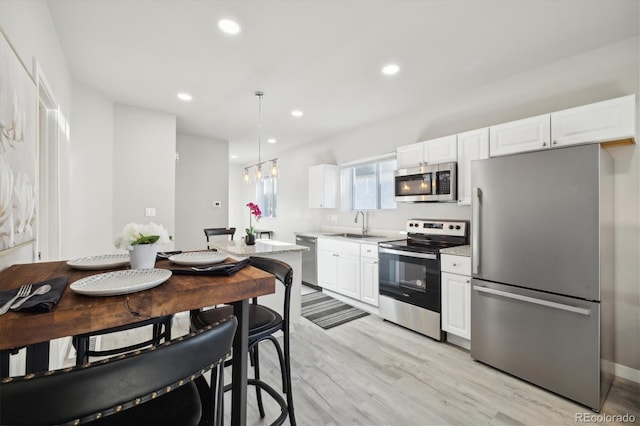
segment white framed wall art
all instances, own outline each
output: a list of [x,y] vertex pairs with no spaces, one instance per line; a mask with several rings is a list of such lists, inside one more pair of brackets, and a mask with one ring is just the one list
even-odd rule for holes
[[37,101],[36,84],[13,48],[4,32],[0,28],[0,252],[25,244],[32,243],[35,237],[37,142],[36,128]]

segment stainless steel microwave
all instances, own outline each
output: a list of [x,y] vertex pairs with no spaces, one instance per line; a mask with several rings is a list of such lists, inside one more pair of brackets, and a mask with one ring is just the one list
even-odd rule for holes
[[457,162],[447,162],[449,163],[431,164],[423,165],[419,167],[395,170],[395,202],[451,202],[457,200]]

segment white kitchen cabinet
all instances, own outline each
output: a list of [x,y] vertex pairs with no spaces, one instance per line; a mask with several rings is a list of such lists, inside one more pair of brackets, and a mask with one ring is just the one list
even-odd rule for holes
[[470,339],[470,299],[471,295],[470,286],[470,277],[450,273],[442,272],[441,276],[442,288],[442,329],[445,331],[466,339]]
[[396,164],[398,169],[408,168],[412,167],[416,167],[420,165],[423,161],[424,155],[424,149],[423,142],[416,143],[399,147],[396,150]]
[[551,124],[552,146],[556,147],[583,143],[600,142],[633,138],[635,134],[635,95],[622,97],[551,113]]
[[317,249],[317,272],[318,284],[320,287],[335,291],[337,286],[336,267],[336,260],[335,253],[332,251]]
[[529,151],[533,151],[547,148],[550,146],[551,134],[551,114],[546,114],[538,116],[506,123],[490,127],[490,155],[492,157],[512,154]]
[[377,307],[378,305],[379,288],[378,249],[377,245],[361,244],[361,251],[360,261],[361,273],[361,291],[360,300]]
[[472,186],[471,177],[471,161],[481,159],[485,159],[489,158],[489,128],[482,128],[457,135],[458,187],[458,205],[471,205],[471,190]]
[[468,340],[470,339],[470,331],[471,267],[470,257],[454,255],[441,254],[441,275],[442,329],[447,332]]
[[396,160],[398,169],[413,167],[417,167],[423,164],[432,164],[457,161],[457,148],[456,135],[452,135],[399,147],[396,150]]
[[455,135],[448,136],[430,140],[423,142],[424,146],[424,162],[432,164],[457,161],[457,136]]
[[339,294],[378,307],[378,258],[377,245],[347,241],[333,238],[321,238],[317,239],[318,285]]
[[635,136],[635,95],[622,97],[563,110],[525,119],[502,124],[490,127],[490,157],[498,156],[585,143],[604,143],[612,141],[624,141],[628,144]]
[[308,204],[310,208],[336,208],[338,205],[339,181],[339,167],[335,165],[322,164],[310,167],[308,173]]
[[328,238],[318,238],[317,242],[318,248],[318,282],[320,286],[344,295],[350,297],[360,299],[360,244]]
[[336,282],[336,287],[335,291],[346,296],[358,299],[360,298],[360,260],[359,256],[351,255],[342,253],[338,253],[336,260],[336,273],[337,277]]

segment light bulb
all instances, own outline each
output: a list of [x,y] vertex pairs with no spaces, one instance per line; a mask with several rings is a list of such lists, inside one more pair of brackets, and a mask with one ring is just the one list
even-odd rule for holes
[[273,161],[271,167],[271,176],[273,177],[277,176],[278,172],[277,165],[275,161]]
[[262,172],[261,167],[258,167],[258,168],[256,172],[256,181],[261,181],[262,179]]
[[248,171],[245,167],[244,172],[244,174],[243,179],[245,183],[248,183],[249,181],[249,176]]

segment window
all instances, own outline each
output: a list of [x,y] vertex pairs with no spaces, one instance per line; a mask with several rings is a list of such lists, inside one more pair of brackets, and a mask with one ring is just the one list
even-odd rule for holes
[[343,167],[341,176],[342,196],[342,202],[343,210],[363,210],[386,209],[396,209],[396,204],[394,198],[394,173],[396,166],[396,162],[395,158],[386,157],[378,160],[367,161]]
[[260,208],[262,213],[262,217],[267,218],[276,218],[277,202],[277,177],[267,176],[260,181],[256,182],[256,202]]

